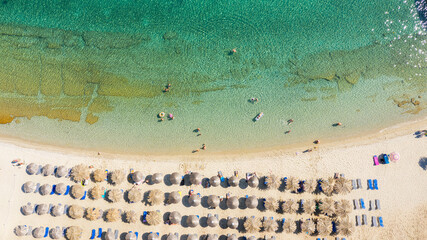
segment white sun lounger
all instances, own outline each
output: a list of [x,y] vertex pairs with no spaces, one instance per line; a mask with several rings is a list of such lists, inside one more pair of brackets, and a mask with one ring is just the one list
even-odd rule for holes
[[361,224],[361,220],[360,215],[356,215],[356,226],[360,226]]
[[378,199],[375,200],[376,208],[377,210],[381,210],[380,204],[380,200]]
[[357,185],[356,180],[353,179],[352,182],[352,188],[353,190],[357,189]]
[[367,215],[365,214],[363,214],[362,217],[362,225],[368,225]]
[[355,211],[356,210],[360,209],[359,201],[357,199],[353,199],[354,207]]
[[378,222],[377,217],[373,216],[372,217],[372,226],[377,227],[378,227]]
[[369,211],[374,209],[373,203],[372,200],[369,200]]
[[359,189],[362,189],[362,186],[361,179],[357,179],[357,184]]

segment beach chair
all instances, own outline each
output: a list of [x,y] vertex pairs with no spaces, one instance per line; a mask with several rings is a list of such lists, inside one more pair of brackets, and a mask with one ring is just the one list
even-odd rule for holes
[[49,227],[46,227],[44,238],[46,238],[49,234]]
[[26,235],[32,235],[32,230],[33,230],[32,226],[28,226],[28,231]]
[[115,239],[118,239],[119,231],[117,230],[115,230],[114,236],[115,234]]
[[98,230],[98,234],[97,238],[101,238],[102,236],[102,232],[103,232],[102,228],[99,228]]
[[352,180],[352,188],[353,190],[357,189],[357,185],[356,180]]
[[105,172],[106,174],[106,178],[103,180],[108,181],[108,172],[109,172],[106,168]]
[[300,188],[298,188],[297,192],[300,193],[304,192],[305,188],[304,190],[304,185],[305,181],[303,180],[304,181],[300,181],[299,184]]
[[373,157],[374,164],[375,166],[379,165],[379,162],[378,157],[379,156],[375,155]]
[[368,190],[373,190],[372,180],[370,179],[367,180],[368,186]]
[[377,218],[374,216],[372,216],[372,226],[377,227],[378,227]]
[[53,185],[52,188],[52,190],[50,194],[51,195],[55,194],[56,186],[57,185]]
[[218,171],[218,176],[221,180],[222,183],[223,181],[224,183],[225,179],[223,175],[222,171]]
[[322,191],[323,193],[322,184],[322,179],[319,179],[317,183],[317,187],[321,193]]
[[147,222],[146,217],[148,212],[146,211],[144,211],[142,216],[143,220],[143,223],[146,223]]
[[48,213],[50,214],[53,208],[53,204],[49,204],[49,208]]
[[365,214],[363,214],[362,217],[362,225],[367,225],[368,223],[367,219],[367,215]]
[[38,171],[37,171],[35,175],[38,175],[42,173],[42,165],[39,165]]
[[336,222],[334,221],[332,221],[332,232],[335,233],[337,232]]
[[138,232],[134,232],[136,236],[136,240],[138,240],[138,237],[139,233]]
[[389,164],[389,158],[387,154],[383,154],[383,159],[385,164]]
[[362,199],[361,197],[360,202],[361,209],[365,209],[365,206],[363,198]]
[[63,214],[66,214],[68,210],[69,206],[67,205],[64,206],[64,210]]
[[357,179],[357,182],[358,188],[362,189],[363,188],[362,185],[361,179]]
[[40,187],[40,183],[37,183],[34,193],[38,193]]
[[79,200],[85,200],[87,193],[87,191],[85,191],[83,197]]
[[70,186],[68,184],[65,192],[64,195],[68,195],[70,190]]
[[95,239],[96,234],[96,230],[94,229],[92,229],[92,233],[90,239]]
[[354,207],[355,210],[359,210],[360,208],[360,207],[359,203],[357,199],[353,199]]
[[62,230],[62,236],[64,237],[66,235],[66,231],[67,227],[63,227]]
[[357,215],[355,216],[356,222],[356,226],[360,226],[361,224],[361,219],[359,215]]
[[373,204],[372,200],[369,200],[369,210],[368,208],[369,212],[371,210],[373,210]]
[[378,199],[375,200],[376,208],[377,210],[381,210],[380,204],[380,200]]
[[378,221],[380,226],[383,227],[384,227],[383,221],[382,217],[378,217]]
[[373,182],[373,188],[376,190],[378,190],[378,183],[377,179],[374,179]]

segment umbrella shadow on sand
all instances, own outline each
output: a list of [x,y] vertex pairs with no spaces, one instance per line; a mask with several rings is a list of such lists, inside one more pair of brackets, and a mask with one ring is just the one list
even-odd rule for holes
[[422,157],[421,159],[420,157],[419,164],[419,165],[423,170],[427,170],[427,157]]

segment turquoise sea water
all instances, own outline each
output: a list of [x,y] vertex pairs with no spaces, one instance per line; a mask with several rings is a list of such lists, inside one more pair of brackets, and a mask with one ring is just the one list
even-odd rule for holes
[[[2,49],[0,54],[5,60],[0,69],[0,83],[7,87],[0,86],[0,103],[3,109],[17,101],[21,103],[6,110],[1,114],[14,116],[14,121],[0,126],[0,134],[49,144],[102,151],[134,153],[186,154],[207,144],[207,153],[259,150],[299,143],[309,143],[316,139],[334,139],[365,134],[395,124],[426,116],[427,95],[425,31],[421,29],[414,3],[400,0],[354,1],[312,1],[308,0],[266,1],[217,0],[213,1],[160,0],[144,1],[19,1],[5,0],[0,6],[0,33]],[[176,119],[159,122],[159,112],[172,113]],[[80,101],[88,101],[76,106],[58,104],[62,101]],[[94,106],[101,98],[107,104],[95,111]],[[265,116],[256,123],[252,119],[262,111]],[[98,118],[90,124],[86,120],[91,113]],[[77,111],[78,119],[73,118],[68,110]],[[169,82],[171,87],[169,92],[161,92]],[[332,127],[335,122],[343,122],[343,127]],[[260,99],[256,104],[248,102],[253,97]],[[192,131],[200,127],[201,137]]]

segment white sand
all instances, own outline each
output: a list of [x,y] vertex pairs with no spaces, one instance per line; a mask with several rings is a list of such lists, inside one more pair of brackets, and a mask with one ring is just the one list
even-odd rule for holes
[[[80,152],[7,140],[0,142],[0,184],[3,195],[0,199],[1,220],[0,235],[4,239],[29,239],[34,237],[16,237],[12,230],[19,224],[48,227],[77,225],[84,228],[83,239],[88,239],[92,229],[107,228],[117,229],[121,232],[136,231],[141,235],[151,232],[158,232],[162,235],[175,232],[182,234],[195,233],[200,234],[215,233],[219,235],[234,233],[238,236],[274,236],[278,239],[316,239],[305,234],[269,233],[262,232],[255,234],[239,233],[237,230],[205,227],[190,228],[161,224],[157,226],[149,226],[141,223],[129,224],[122,222],[108,223],[102,220],[90,221],[84,219],[74,220],[65,215],[58,217],[47,215],[35,215],[25,216],[20,213],[20,207],[28,202],[37,203],[47,203],[78,204],[85,207],[99,207],[105,210],[113,207],[125,210],[134,210],[139,214],[147,210],[159,210],[163,213],[175,210],[181,211],[182,215],[196,214],[202,217],[209,213],[218,214],[221,219],[230,216],[242,217],[249,216],[301,219],[311,218],[306,214],[279,214],[268,211],[262,212],[256,209],[212,210],[201,206],[195,207],[186,207],[182,204],[151,206],[140,203],[128,204],[124,200],[119,203],[109,203],[104,200],[75,200],[69,196],[26,194],[21,191],[21,185],[27,181],[55,184],[62,182],[70,185],[74,184],[68,178],[44,177],[40,175],[28,175],[25,171],[25,167],[13,167],[11,161],[19,157],[28,164],[32,162],[42,165],[48,163],[70,167],[81,163],[108,170],[122,169],[127,173],[131,167],[147,175],[157,172],[165,174],[177,171],[183,174],[187,171],[197,171],[208,177],[216,175],[218,170],[222,171],[225,177],[230,177],[235,170],[239,171],[239,177],[243,179],[246,172],[257,172],[258,176],[264,176],[273,173],[282,177],[294,176],[302,179],[331,177],[335,172],[342,173],[349,179],[361,178],[364,186],[363,190],[355,190],[347,195],[333,195],[334,200],[364,198],[367,210],[354,210],[349,217],[354,223],[354,215],[368,215],[369,226],[356,227],[356,232],[349,239],[427,239],[425,224],[427,217],[427,171],[422,169],[419,164],[420,158],[427,158],[427,137],[415,138],[413,134],[416,130],[427,128],[427,119],[414,123],[410,123],[385,130],[381,134],[358,139],[349,139],[348,142],[320,144],[318,150],[308,153],[301,153],[304,148],[247,155],[209,156],[208,150],[194,156],[180,156],[175,159],[163,157],[121,156]],[[278,199],[313,199],[326,198],[324,194],[317,195],[308,193],[294,194],[287,191],[232,188],[214,187],[209,188],[182,186],[167,186],[162,183],[154,185],[143,184],[138,187],[144,192],[157,188],[165,192],[169,192],[178,189],[185,195],[191,188],[205,196],[212,194],[225,196],[228,191],[235,196],[256,195],[260,197],[272,196]],[[391,163],[387,165],[373,166],[372,156],[393,151],[400,153],[401,159],[398,163]],[[371,216],[383,216],[385,228],[370,227]],[[366,190],[366,180],[376,178],[379,182],[379,190]],[[102,185],[109,189],[118,188],[125,190],[131,188],[132,184],[126,182],[118,186],[112,186],[103,181]],[[382,209],[369,211],[369,200],[380,199]],[[320,236],[331,240],[333,236]],[[87,190],[95,183],[90,182]]]

